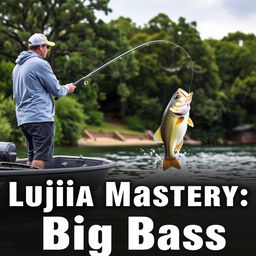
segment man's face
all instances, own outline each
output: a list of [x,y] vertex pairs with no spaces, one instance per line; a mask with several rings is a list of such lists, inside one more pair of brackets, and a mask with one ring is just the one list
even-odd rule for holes
[[41,52],[41,56],[42,58],[46,58],[49,48],[49,46],[45,44],[43,45],[41,45],[40,48]]

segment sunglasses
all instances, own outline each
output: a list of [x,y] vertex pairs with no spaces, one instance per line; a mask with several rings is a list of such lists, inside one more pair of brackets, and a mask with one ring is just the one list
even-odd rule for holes
[[50,49],[50,46],[45,44],[42,46],[45,47],[48,49]]

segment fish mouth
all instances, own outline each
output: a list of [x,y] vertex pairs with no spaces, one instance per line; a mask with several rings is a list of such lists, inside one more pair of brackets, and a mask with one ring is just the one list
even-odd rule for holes
[[179,88],[176,93],[175,95],[176,95],[174,99],[174,103],[170,109],[174,114],[178,116],[182,116],[186,114],[190,109],[190,104],[192,100],[193,92],[188,93],[184,90],[180,88]]
[[178,90],[179,94],[180,93],[185,97],[189,99],[191,99],[193,95],[193,92],[188,93],[184,90],[180,88]]
[[172,112],[176,115],[178,116],[182,116],[186,113],[184,113]]
[[190,109],[190,106],[188,106],[188,107],[183,110],[182,110],[179,112],[173,112],[175,115],[182,116],[186,114]]
[[178,116],[182,116],[186,114],[190,109],[190,104],[188,103],[187,105],[187,103],[180,108],[181,109],[173,108],[169,109],[176,115]]

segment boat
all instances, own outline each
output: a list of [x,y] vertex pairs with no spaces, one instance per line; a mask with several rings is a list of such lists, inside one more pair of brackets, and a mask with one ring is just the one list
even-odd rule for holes
[[114,162],[106,159],[97,158],[80,156],[71,156],[59,155],[53,156],[52,160],[46,163],[45,169],[40,169],[34,166],[26,165],[27,159],[16,159],[16,147],[14,143],[10,142],[0,142],[0,186],[11,181],[15,181],[20,182],[24,185],[35,185],[33,184],[41,185],[45,184],[47,180],[51,179],[54,182],[60,180],[64,181],[73,180],[75,185],[87,185],[96,190],[104,181],[109,171],[115,164]]

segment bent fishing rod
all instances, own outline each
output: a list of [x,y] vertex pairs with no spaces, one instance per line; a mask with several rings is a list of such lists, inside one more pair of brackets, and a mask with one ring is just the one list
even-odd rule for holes
[[81,83],[84,82],[85,86],[87,83],[86,79],[92,76],[101,70],[105,68],[115,61],[122,59],[122,57],[123,57],[136,50],[149,46],[149,45],[161,43],[170,44],[182,50],[185,54],[190,64],[192,72],[191,77],[191,81],[190,88],[192,83],[193,77],[192,59],[186,50],[179,45],[175,43],[168,40],[155,40],[147,42],[146,42],[135,47],[129,50],[128,50],[114,58],[102,65],[85,76],[74,82],[73,84],[76,86]]

